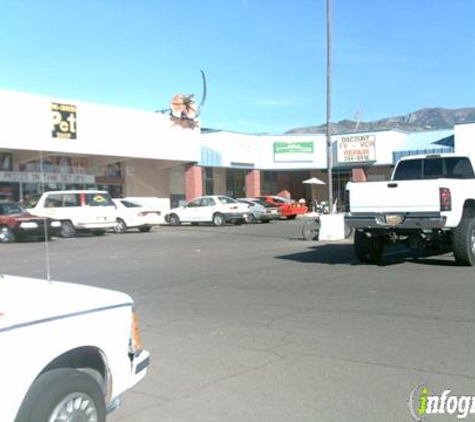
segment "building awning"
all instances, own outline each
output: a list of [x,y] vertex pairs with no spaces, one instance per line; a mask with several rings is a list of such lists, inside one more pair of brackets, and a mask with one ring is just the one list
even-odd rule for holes
[[441,130],[409,134],[405,142],[400,146],[398,151],[393,151],[393,165],[402,157],[415,155],[434,154],[438,154],[452,152],[454,151],[454,133],[453,129],[448,129],[446,130]]

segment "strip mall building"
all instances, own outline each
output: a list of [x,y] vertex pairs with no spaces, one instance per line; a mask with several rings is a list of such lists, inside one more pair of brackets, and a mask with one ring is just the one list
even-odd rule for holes
[[[17,201],[45,190],[84,188],[99,188],[107,190],[115,197],[124,196],[169,198],[171,207],[202,194],[223,194],[235,197],[252,197],[265,194],[277,194],[288,191],[292,197],[323,200],[327,197],[326,185],[303,185],[304,180],[314,177],[326,181],[327,155],[325,135],[256,135],[198,128],[193,125],[182,125],[165,114],[128,109],[9,91],[0,91],[0,196]],[[401,156],[419,153],[468,152],[475,149],[471,142],[475,129],[475,123],[456,124],[453,129],[412,133],[390,130],[339,135],[332,135],[334,197],[341,203],[345,184],[351,179],[362,180],[387,180],[396,160]]]

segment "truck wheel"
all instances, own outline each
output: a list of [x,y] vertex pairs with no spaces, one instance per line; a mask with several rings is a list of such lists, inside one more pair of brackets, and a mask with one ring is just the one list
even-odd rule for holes
[[466,217],[461,220],[454,233],[453,246],[453,251],[456,262],[463,265],[471,266],[475,266],[475,219]]
[[23,402],[15,422],[32,422],[45,421],[49,422],[64,421],[106,422],[105,401],[99,384],[89,375],[81,371],[70,369],[56,369],[47,372],[39,377],[32,385]]
[[354,238],[354,250],[358,260],[364,263],[380,263],[382,259],[384,250],[384,243],[382,237],[367,237],[364,232],[360,231],[356,231]]
[[73,225],[70,221],[63,221],[61,227],[61,236],[64,238],[70,238],[75,237],[76,233],[76,231]]

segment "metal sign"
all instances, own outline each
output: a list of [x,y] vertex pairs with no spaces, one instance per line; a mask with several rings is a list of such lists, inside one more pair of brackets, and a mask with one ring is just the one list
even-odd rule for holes
[[48,183],[76,183],[95,184],[95,175],[79,174],[46,173],[36,172],[28,172],[6,171],[0,171],[0,182],[37,183],[43,182]]
[[338,163],[350,163],[369,162],[376,161],[376,139],[375,135],[354,135],[350,136],[343,136],[337,140],[337,159]]
[[314,155],[314,146],[313,142],[281,142],[274,142],[274,162],[309,162],[313,161]]
[[55,103],[51,103],[52,119],[52,137],[58,139],[77,139],[77,113],[76,106],[72,105]]

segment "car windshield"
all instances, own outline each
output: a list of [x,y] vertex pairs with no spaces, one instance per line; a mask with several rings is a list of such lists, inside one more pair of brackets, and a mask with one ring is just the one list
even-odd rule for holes
[[0,215],[9,215],[20,214],[26,212],[24,208],[16,204],[10,203],[1,203],[0,206]]

